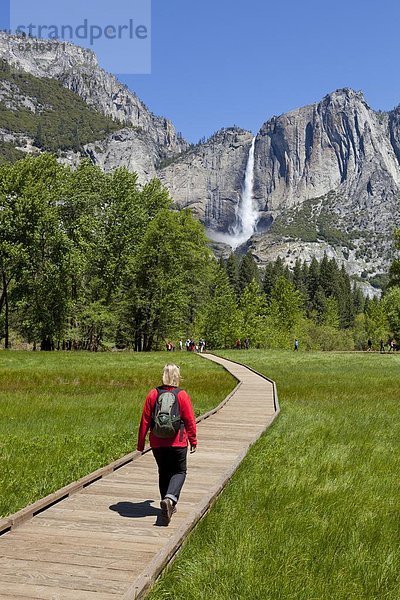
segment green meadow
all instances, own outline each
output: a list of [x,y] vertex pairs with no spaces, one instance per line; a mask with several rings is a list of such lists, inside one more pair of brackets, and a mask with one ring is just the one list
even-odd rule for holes
[[400,498],[399,489],[400,455],[400,355],[382,355],[371,353],[307,353],[256,351],[220,352],[223,356],[244,362],[277,381],[281,410],[280,417],[252,448],[216,504],[191,535],[175,561],[160,579],[149,596],[149,600],[197,599],[218,600],[398,600],[400,596]]
[[169,355],[165,353],[140,354],[126,353],[58,353],[10,352],[0,351],[0,516],[5,516],[136,449],[137,429],[145,396],[150,388],[160,384],[162,369],[166,362],[175,361],[180,365],[184,386],[192,397],[197,416],[217,405],[235,387],[235,380],[219,367],[210,362],[185,352]]

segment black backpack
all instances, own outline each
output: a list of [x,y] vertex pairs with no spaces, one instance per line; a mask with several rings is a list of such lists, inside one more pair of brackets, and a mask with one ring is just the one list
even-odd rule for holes
[[183,422],[181,418],[178,399],[178,395],[181,390],[180,388],[175,388],[171,390],[167,390],[163,387],[157,387],[158,396],[155,403],[152,419],[152,431],[154,435],[160,438],[173,438],[181,429],[181,435],[183,431]]

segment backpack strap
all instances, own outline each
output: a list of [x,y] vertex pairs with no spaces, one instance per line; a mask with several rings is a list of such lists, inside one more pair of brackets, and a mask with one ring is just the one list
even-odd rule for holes
[[156,389],[158,393],[158,398],[161,393],[168,392],[173,393],[177,398],[179,393],[182,389],[178,387],[174,387],[172,389],[168,390],[166,390],[166,387],[171,387],[173,386],[165,386],[163,385],[156,388]]

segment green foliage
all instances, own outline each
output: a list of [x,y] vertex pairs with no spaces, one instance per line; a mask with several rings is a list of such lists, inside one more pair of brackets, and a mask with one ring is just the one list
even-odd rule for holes
[[259,282],[259,271],[256,263],[251,253],[249,252],[245,255],[244,255],[240,263],[238,275],[238,285],[239,293],[243,292],[247,285],[253,281]]
[[265,318],[267,310],[265,294],[262,293],[259,283],[254,279],[246,286],[240,299],[239,308],[241,314],[242,326],[242,333],[240,337],[244,339],[248,338],[253,348],[261,348],[267,346],[267,335]]
[[17,162],[17,160],[21,160],[25,156],[23,152],[15,148],[13,144],[9,142],[0,141],[0,166],[4,164]]
[[191,215],[187,210],[177,213],[163,208],[148,226],[141,242],[133,268],[133,276],[130,288],[131,294],[128,303],[128,310],[136,315],[136,334],[142,339],[143,349],[150,350],[161,345],[165,338],[179,335],[194,322],[194,312],[199,306],[209,283],[210,256],[203,227]]
[[[389,286],[400,286],[400,258],[395,258],[392,263],[390,268],[389,275]],[[396,230],[394,234],[394,239],[395,249],[400,252],[400,230]]]
[[[59,165],[54,155],[44,154],[0,167],[0,333],[6,348],[12,335],[49,349],[56,347],[97,351],[114,347],[153,350],[164,346],[165,341],[189,337],[205,337],[209,347],[232,347],[237,339],[249,338],[253,347],[293,348],[294,337],[301,337],[301,349],[348,348],[356,316],[366,310],[364,335],[384,335],[377,332],[390,330],[378,315],[390,311],[391,334],[397,334],[395,293],[388,297],[394,301],[368,305],[343,268],[325,255],[320,264],[315,258],[309,265],[297,260],[292,272],[280,258],[266,265],[261,286],[259,269],[250,252],[239,259],[232,255],[218,267],[209,250],[203,227],[186,211],[171,211],[172,199],[157,179],[140,188],[135,175],[122,168],[106,174],[86,160],[75,170]],[[357,348],[362,343],[358,331]]]
[[8,347],[9,324],[29,341],[41,342],[48,339],[50,347],[59,340],[62,346],[92,350],[106,348],[118,338],[120,344],[147,350],[153,349],[161,344],[164,336],[174,336],[189,329],[208,294],[209,276],[212,261],[203,228],[188,212],[170,212],[171,198],[157,179],[140,188],[137,183],[137,176],[122,168],[108,174],[84,160],[75,171],[59,165],[54,156],[43,154],[36,158],[31,157],[0,169],[0,276],[0,316]]
[[334,329],[339,329],[340,322],[339,307],[338,302],[335,297],[328,297],[325,302],[323,317],[322,321],[324,325],[328,326]]
[[239,262],[235,254],[232,252],[226,261],[225,266],[230,283],[238,298],[240,296],[239,279]]
[[[257,326],[252,328],[256,333],[249,336],[248,327],[236,331],[235,339],[249,337],[253,347],[292,348],[295,337],[301,337],[301,349],[353,349],[357,336],[357,347],[364,347],[367,341],[367,333],[364,327],[363,342],[353,330],[356,317],[364,312],[365,299],[359,287],[353,283],[343,267],[340,269],[334,258],[329,260],[326,254],[320,264],[314,257],[309,264],[297,260],[291,272],[280,257],[265,266],[262,278],[262,287],[267,308],[254,314],[259,314]],[[238,269],[245,275],[252,272],[248,265],[243,267],[249,259],[245,256],[240,261],[232,255],[227,260],[221,262],[225,269],[233,291],[237,296],[236,285]],[[248,302],[250,315],[255,309],[251,302],[255,295],[243,297],[244,291],[238,294],[238,305],[243,316],[243,307]]]
[[389,326],[387,314],[384,303],[379,301],[376,297],[368,303],[365,313],[365,329],[368,337],[374,344],[378,344],[382,338],[386,342],[389,332]]
[[[353,351],[355,346],[354,330],[339,330],[336,324],[332,325],[330,323],[318,325],[310,321],[304,321],[299,329],[299,335],[302,345],[302,349],[316,351]],[[363,340],[363,350],[367,338],[364,335]]]
[[235,294],[230,284],[228,277],[224,268],[217,266],[215,270],[211,288],[211,297],[205,312],[204,327],[204,335],[210,348],[226,348],[233,347],[241,329],[241,316],[237,308]]
[[[61,193],[63,177],[66,170],[58,164],[54,157],[43,155],[36,159],[28,158],[9,167],[3,166],[0,170],[0,270],[3,284],[0,305],[0,314],[6,301],[13,304],[18,310],[18,325],[21,332],[30,340],[38,336],[43,339],[50,335],[59,335],[63,329],[68,306],[69,253],[70,243],[66,233],[60,229],[59,212],[57,201]],[[6,346],[8,334],[6,330]]]
[[271,292],[268,308],[269,315],[274,325],[279,329],[291,332],[298,323],[302,315],[302,296],[292,283],[288,281],[285,277],[281,276],[276,282]]
[[[13,96],[16,100],[16,107],[8,108],[4,103],[0,101],[0,117],[2,128],[12,133],[22,133],[31,135],[35,139],[35,144],[38,148],[52,152],[60,150],[72,150],[79,151],[84,144],[105,138],[108,134],[121,128],[121,125],[91,108],[76,94],[64,87],[56,80],[49,78],[38,78],[26,73],[11,69],[3,59],[0,63],[0,84],[4,82],[10,84]],[[31,98],[36,105],[35,112],[24,107],[18,106],[18,96]],[[10,159],[14,161],[19,156],[3,144],[0,148],[2,160]]]
[[400,286],[392,286],[386,294],[382,302],[382,309],[386,317],[392,334],[398,343],[400,342]]

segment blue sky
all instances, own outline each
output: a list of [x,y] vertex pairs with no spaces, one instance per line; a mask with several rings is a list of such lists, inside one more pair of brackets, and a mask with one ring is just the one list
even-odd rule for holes
[[126,82],[155,112],[170,117],[178,129],[191,141],[210,134],[222,127],[234,124],[256,132],[265,120],[294,108],[319,100],[328,92],[345,86],[364,91],[367,102],[375,109],[390,109],[400,103],[400,0],[332,0],[213,0],[153,0],[153,62],[151,75],[126,78]]
[[[195,141],[223,127],[235,124],[256,132],[266,119],[294,108],[320,100],[328,92],[345,86],[364,91],[367,102],[375,109],[388,110],[400,103],[400,43],[400,2],[396,0],[371,1],[367,0],[337,0],[330,2],[322,0],[212,0],[152,0],[152,72],[148,75],[119,76],[123,81],[141,97],[153,112],[169,117],[188,140]],[[96,6],[113,16],[113,5],[102,0],[96,0]],[[57,11],[54,0],[39,0],[40,4]],[[58,5],[71,7],[71,3],[62,1]],[[119,52],[111,44],[109,52]],[[80,6],[88,6],[90,0]]]

